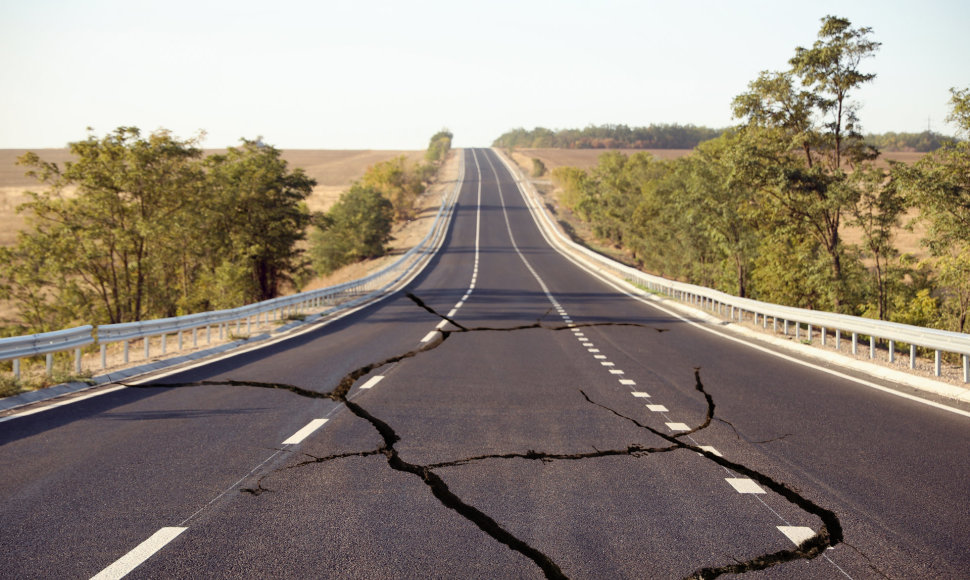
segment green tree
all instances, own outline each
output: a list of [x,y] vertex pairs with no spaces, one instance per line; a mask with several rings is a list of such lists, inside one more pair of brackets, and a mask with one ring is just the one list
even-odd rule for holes
[[148,316],[170,314],[179,300],[179,290],[166,282],[173,268],[166,260],[178,246],[185,246],[183,217],[201,202],[204,181],[197,139],[181,141],[162,130],[143,138],[137,128],[123,127],[100,139],[90,135],[86,140],[69,144],[76,160],[61,167],[29,152],[19,160],[48,190],[29,193],[31,199],[19,209],[25,214],[29,229],[19,235],[17,246],[3,255],[3,276],[10,295],[20,304],[22,317],[35,330],[53,330],[77,323],[114,323],[140,320]]
[[368,168],[361,180],[361,184],[367,187],[375,189],[392,203],[395,219],[402,221],[413,218],[415,213],[415,204],[419,195],[425,191],[424,178],[425,174],[416,168],[409,167],[406,156],[402,155],[389,160],[378,163]]
[[310,254],[315,272],[326,275],[343,266],[359,261],[383,256],[386,252],[386,244],[390,241],[394,211],[391,202],[384,197],[378,189],[361,183],[355,183],[340,198],[327,214],[319,219],[310,235]]
[[[828,16],[823,18],[818,41],[809,49],[799,47],[790,62],[792,70],[784,73],[764,73],[749,85],[749,91],[734,99],[734,115],[747,121],[748,152],[762,156],[747,165],[747,181],[758,183],[766,211],[778,221],[775,226],[788,225],[813,237],[830,259],[830,279],[826,285],[832,309],[847,310],[848,278],[846,261],[850,259],[842,240],[843,217],[858,203],[860,191],[848,177],[845,168],[856,168],[875,159],[877,152],[866,144],[858,130],[857,105],[849,98],[852,92],[875,77],[858,69],[862,61],[872,56],[880,45],[869,38],[870,28],[853,29],[847,19]],[[796,80],[809,90],[795,89]],[[851,271],[857,264],[847,264]]]
[[[225,154],[212,155],[206,159],[208,196],[205,219],[215,259],[209,269],[238,290],[241,283],[243,302],[255,302],[279,296],[284,284],[291,283],[304,266],[300,244],[304,239],[311,218],[305,202],[316,183],[299,168],[290,171],[279,150],[260,141],[243,139],[241,147],[230,147]],[[220,294],[231,289],[217,285]]]
[[751,272],[759,241],[756,230],[755,192],[751,186],[738,178],[743,172],[735,172],[732,152],[737,135],[726,134],[718,138],[700,144],[693,155],[678,161],[678,171],[682,173],[683,194],[674,199],[675,212],[686,220],[690,228],[697,230],[707,237],[711,251],[716,253],[724,265],[724,276],[732,282],[728,285],[716,285],[741,297],[748,297]]
[[541,177],[546,174],[547,170],[545,165],[541,159],[536,158],[532,158],[532,169],[531,173],[533,177]]
[[801,79],[803,85],[810,88],[817,97],[815,104],[823,123],[824,131],[817,132],[823,146],[818,149],[835,169],[841,169],[844,157],[853,162],[874,159],[874,152],[866,145],[858,127],[858,105],[849,99],[851,93],[875,78],[875,73],[863,73],[859,68],[863,60],[873,57],[882,44],[868,38],[873,29],[866,27],[852,29],[850,20],[829,15],[823,18],[817,41],[809,48],[797,47],[795,56],[790,60],[793,73]]
[[894,244],[895,234],[900,226],[900,218],[909,207],[896,182],[886,183],[887,172],[877,167],[869,167],[855,172],[849,177],[861,193],[858,202],[851,210],[849,224],[862,231],[862,254],[872,262],[871,273],[876,315],[881,320],[890,320],[890,309],[894,302],[894,295],[903,289],[903,280],[906,273],[899,260],[900,255]]
[[[906,190],[912,203],[921,209],[921,218],[929,225],[925,242],[938,262],[940,287],[951,328],[964,333],[968,327],[968,314],[970,310],[970,219],[970,141],[961,141],[944,146],[935,152],[925,156],[912,166],[894,166],[894,176]],[[951,89],[951,113],[947,119],[956,123],[959,131],[970,136],[970,89]]]
[[[552,179],[561,192],[559,199],[564,206],[575,212],[581,204],[590,187],[589,182],[589,177],[586,171],[580,168],[564,166],[553,168],[552,175]],[[584,219],[588,219],[588,216],[580,216]]]
[[447,129],[443,129],[432,136],[425,154],[426,161],[435,166],[440,165],[445,159],[451,148],[453,134]]

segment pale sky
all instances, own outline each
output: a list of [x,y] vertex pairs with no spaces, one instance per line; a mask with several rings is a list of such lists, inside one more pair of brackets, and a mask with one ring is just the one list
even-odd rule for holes
[[205,130],[204,147],[225,147],[256,136],[282,149],[424,149],[431,135],[445,126],[455,134],[455,147],[486,146],[502,133],[516,127],[578,128],[609,123],[637,126],[672,123],[725,127],[732,124],[730,102],[763,70],[784,70],[796,47],[814,43],[822,16],[829,14],[848,18],[855,27],[869,26],[883,48],[861,68],[878,75],[875,81],[856,93],[864,132],[933,130],[952,135],[953,128],[944,124],[950,87],[970,88],[970,2],[963,0],[763,0],[590,0],[584,1],[330,0],[164,0],[0,0],[0,148],[62,147],[85,138],[89,125],[99,137],[119,126],[137,126],[146,133],[162,127],[185,139]]

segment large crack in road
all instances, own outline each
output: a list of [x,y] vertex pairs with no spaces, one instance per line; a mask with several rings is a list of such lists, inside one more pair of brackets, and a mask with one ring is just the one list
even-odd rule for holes
[[702,382],[699,368],[694,370],[695,389],[703,395],[708,405],[704,420],[691,429],[673,434],[667,434],[592,399],[584,391],[579,390],[587,402],[666,441],[669,445],[662,447],[648,447],[638,443],[630,443],[626,447],[571,454],[535,450],[474,456],[424,465],[408,462],[400,456],[395,446],[401,439],[392,427],[349,397],[350,390],[359,379],[375,370],[438,348],[454,334],[481,332],[511,332],[534,329],[561,331],[577,328],[607,326],[633,326],[661,332],[667,330],[642,324],[617,322],[546,325],[539,321],[531,324],[508,327],[466,327],[434,310],[410,292],[408,297],[421,308],[452,325],[456,329],[438,328],[438,336],[420,348],[357,368],[344,376],[332,391],[320,392],[289,384],[231,380],[207,380],[183,383],[152,383],[126,386],[140,388],[179,388],[209,386],[225,386],[284,390],[302,397],[331,400],[344,405],[355,416],[368,422],[380,435],[382,442],[377,448],[318,457],[307,454],[304,461],[277,469],[259,477],[254,488],[242,488],[240,492],[258,495],[268,490],[261,484],[270,474],[351,458],[384,455],[390,468],[419,477],[442,505],[458,513],[494,539],[533,561],[548,578],[568,578],[551,557],[511,533],[483,511],[467,503],[454,493],[435,470],[497,460],[579,461],[614,456],[640,457],[683,450],[695,452],[712,462],[755,481],[806,512],[819,518],[823,522],[815,534],[794,548],[767,553],[747,560],[721,566],[698,568],[687,579],[711,579],[726,574],[738,574],[760,570],[791,561],[812,559],[843,541],[842,526],[835,513],[818,505],[793,488],[759,471],[682,440],[708,427],[715,418],[715,403]]

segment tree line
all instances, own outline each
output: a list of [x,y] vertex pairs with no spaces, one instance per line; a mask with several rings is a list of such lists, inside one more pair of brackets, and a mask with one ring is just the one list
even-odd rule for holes
[[[733,113],[740,123],[713,139],[701,143],[689,157],[663,162],[644,152],[627,156],[617,152],[605,153],[591,170],[563,167],[552,173],[562,191],[561,202],[590,224],[596,236],[630,252],[639,266],[663,275],[774,303],[845,313],[967,332],[970,291],[970,146],[966,140],[951,140],[913,165],[890,163],[888,169],[875,165],[880,151],[860,133],[859,106],[851,98],[856,90],[876,76],[860,67],[879,50],[870,28],[855,28],[845,19],[827,15],[811,48],[797,48],[786,71],[761,73],[733,103]],[[926,242],[931,258],[922,262],[896,251],[894,239],[909,208],[919,208],[919,218],[929,226]],[[952,90],[950,117],[964,135],[970,134],[970,89]],[[861,239],[857,244],[845,242],[849,228]]]
[[881,151],[892,152],[914,152],[925,153],[935,151],[946,145],[952,145],[958,142],[955,138],[928,130],[919,133],[895,132],[889,132],[881,134],[866,134],[865,138],[867,142]]
[[[729,129],[715,129],[690,125],[654,125],[630,128],[625,124],[613,125],[589,126],[584,129],[563,129],[554,131],[540,126],[530,130],[519,128],[505,132],[493,142],[493,146],[509,149],[516,148],[610,149],[692,149],[702,142],[723,135]],[[864,140],[881,151],[894,152],[932,152],[946,145],[956,144],[957,140],[949,136],[928,130],[919,133],[891,132],[880,134],[867,133]]]
[[615,125],[589,126],[583,129],[563,129],[554,131],[540,126],[530,130],[522,128],[514,129],[503,134],[493,142],[493,147],[510,148],[557,148],[580,149],[692,149],[701,142],[719,136],[721,130],[691,125],[663,124],[646,127],[630,127],[621,124]]
[[[135,127],[121,127],[103,137],[92,136],[68,146],[75,159],[60,166],[29,152],[18,161],[46,189],[28,193],[29,200],[19,208],[27,223],[14,246],[0,249],[0,298],[15,302],[23,325],[6,329],[6,333],[42,332],[78,325],[128,322],[233,307],[272,298],[326,270],[314,257],[329,251],[340,256],[342,263],[383,253],[392,221],[411,217],[414,201],[450,149],[451,134],[444,130],[433,138],[427,154],[428,164],[415,168],[407,167],[403,157],[370,168],[364,178],[347,192],[363,191],[376,196],[377,214],[390,220],[377,246],[360,252],[358,238],[368,236],[371,223],[355,223],[349,215],[362,210],[346,200],[326,214],[311,214],[305,202],[317,183],[300,168],[290,170],[280,151],[256,138],[218,154],[203,155],[199,138],[179,139],[162,129],[145,136]],[[307,257],[307,231],[311,238]]]

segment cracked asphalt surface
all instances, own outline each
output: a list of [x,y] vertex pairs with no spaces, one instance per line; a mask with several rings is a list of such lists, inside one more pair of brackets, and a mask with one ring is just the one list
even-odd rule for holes
[[[464,151],[466,172],[456,217],[442,251],[404,293],[292,340],[92,399],[0,424],[0,518],[3,522],[1,578],[91,577],[166,525],[186,530],[131,572],[130,577],[556,577],[707,578],[741,573],[761,578],[962,577],[970,566],[965,452],[970,446],[968,420],[891,397],[720,339],[614,291],[560,257],[544,243],[509,177],[490,151]],[[328,421],[297,445],[281,443],[315,418]],[[808,533],[791,539],[781,528]]]

